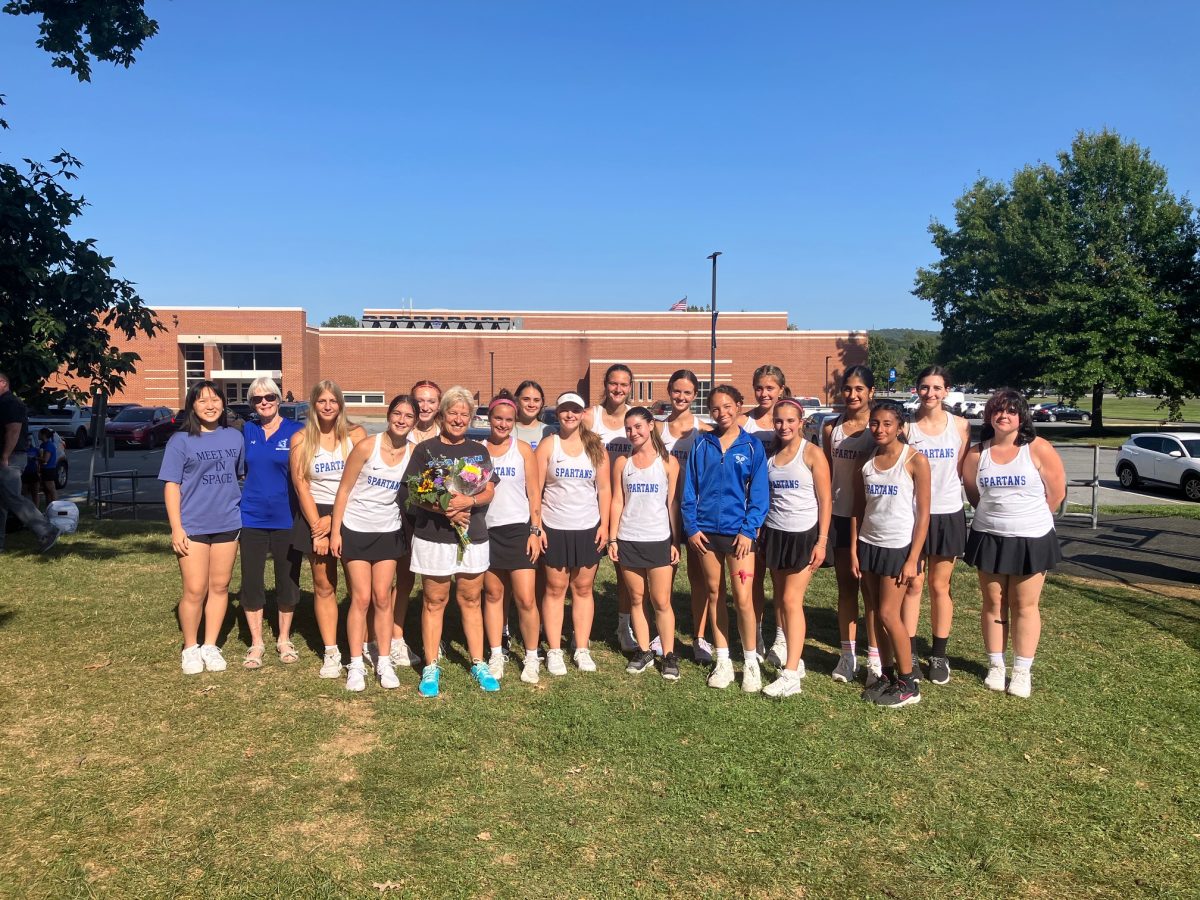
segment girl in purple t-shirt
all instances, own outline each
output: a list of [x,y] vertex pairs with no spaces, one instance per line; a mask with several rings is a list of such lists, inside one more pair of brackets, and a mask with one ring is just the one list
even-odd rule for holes
[[[244,472],[244,447],[242,433],[228,426],[224,402],[216,384],[203,380],[189,388],[184,407],[186,414],[182,428],[168,440],[158,478],[164,482],[164,500],[171,528],[172,545],[180,566],[183,590],[178,612],[183,637],[182,668],[183,674],[225,670],[226,662],[215,644],[228,607],[228,590],[237,550],[241,524],[239,476]],[[204,645],[196,643],[202,616],[205,624]]]

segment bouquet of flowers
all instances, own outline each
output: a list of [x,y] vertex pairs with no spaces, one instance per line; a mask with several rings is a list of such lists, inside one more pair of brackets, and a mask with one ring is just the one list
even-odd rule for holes
[[[421,472],[407,476],[406,481],[410,490],[409,505],[423,504],[434,505],[446,511],[454,495],[474,496],[485,488],[492,474],[492,466],[485,464],[480,464],[461,459],[437,457],[430,459],[428,466]],[[462,562],[465,549],[470,543],[466,528],[452,523],[458,538],[457,562]]]

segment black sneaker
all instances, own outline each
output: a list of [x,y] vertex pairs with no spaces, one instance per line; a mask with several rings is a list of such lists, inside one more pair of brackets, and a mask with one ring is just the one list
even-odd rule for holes
[[912,658],[912,667],[911,676],[915,681],[920,681],[923,677],[919,658],[914,654]]
[[914,680],[907,680],[898,678],[886,692],[876,695],[874,702],[877,706],[894,708],[920,703],[920,692],[918,683]]
[[655,656],[651,650],[637,650],[625,671],[629,674],[640,674],[654,667]]
[[872,702],[876,702],[877,697],[888,691],[892,687],[892,682],[886,672],[885,672],[860,694],[862,700]]
[[943,685],[948,683],[950,679],[950,668],[947,657],[931,657],[929,663],[929,672],[928,677],[931,682],[938,685]]
[[676,654],[672,651],[663,657],[662,666],[662,677],[666,680],[674,681],[678,680],[680,676],[678,658]]
[[59,530],[51,524],[49,533],[44,537],[39,539],[37,547],[39,554],[45,553],[52,548],[58,539],[60,534]]

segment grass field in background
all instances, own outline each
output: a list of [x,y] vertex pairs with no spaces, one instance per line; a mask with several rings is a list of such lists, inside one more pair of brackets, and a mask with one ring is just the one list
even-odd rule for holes
[[1200,691],[1200,623],[1195,598],[1054,578],[1045,589],[1044,634],[1028,702],[984,690],[977,582],[967,568],[957,572],[951,684],[925,687],[921,705],[897,711],[875,709],[829,677],[837,652],[832,573],[819,572],[810,591],[805,693],[784,702],[705,688],[703,671],[685,661],[680,683],[623,674],[624,659],[611,648],[615,600],[610,568],[601,568],[596,674],[521,684],[512,665],[499,695],[484,695],[468,683],[456,623],[440,700],[421,701],[415,671],[403,671],[398,691],[347,695],[341,681],[320,681],[308,581],[299,615],[301,663],[282,667],[268,639],[267,665],[255,673],[239,669],[246,637],[235,623],[225,644],[230,671],[185,678],[179,673],[178,573],[162,526],[89,522],[49,557],[27,555],[28,535],[10,538],[0,609],[3,765],[0,791],[0,895],[27,897],[855,897],[1195,896],[1200,848]]
[[[1162,401],[1154,397],[1125,397],[1105,396],[1102,408],[1106,424],[1126,421],[1133,422],[1159,423],[1167,419],[1167,410],[1157,408]],[[1196,401],[1184,404],[1183,413],[1183,421],[1195,421],[1200,411]],[[1031,397],[1028,403],[1056,402],[1060,399],[1057,395]],[[1080,398],[1076,406],[1090,413],[1091,409],[1091,395]]]

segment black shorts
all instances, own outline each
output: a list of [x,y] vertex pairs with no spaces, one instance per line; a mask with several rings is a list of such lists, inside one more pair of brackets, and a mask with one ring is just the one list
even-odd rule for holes
[[843,550],[849,550],[851,546],[851,517],[845,516],[833,515],[831,519],[831,529],[832,545],[834,549]]
[[601,554],[596,545],[596,539],[599,523],[593,528],[578,530],[562,530],[546,527],[547,549],[543,557],[546,567],[561,569],[586,568],[599,564]]
[[633,541],[617,539],[619,566],[628,569],[651,569],[671,566],[671,541],[669,537],[660,541]]
[[530,523],[527,521],[488,528],[488,539],[490,546],[489,568],[493,571],[508,571],[531,570],[535,568],[528,555],[528,542],[530,535]]
[[[313,555],[313,540],[311,530],[303,514],[299,509],[294,509],[293,514],[293,529],[291,541],[292,546],[296,548],[306,555]],[[317,504],[318,513],[320,517],[331,515],[333,507],[331,504]]]
[[813,549],[816,545],[819,525],[815,524],[808,530],[801,532],[791,532],[765,526],[760,533],[761,557],[768,569],[783,570],[797,570],[806,567],[809,563]]
[[953,559],[961,557],[965,551],[967,535],[965,513],[961,509],[957,512],[945,514],[934,514],[930,516],[929,526],[924,546],[924,555],[935,556]]
[[240,529],[235,530],[206,534],[188,534],[188,541],[207,545],[227,543],[237,541],[240,535]]
[[[731,555],[735,553],[735,547],[734,543],[740,534],[723,535],[725,534],[712,534],[706,532],[709,550],[718,553],[725,555]],[[749,550],[753,553],[757,552],[758,546],[756,541],[751,538]]]
[[364,561],[373,562],[389,560],[396,560],[408,555],[409,547],[402,528],[388,532],[361,532],[350,529],[343,524],[341,528],[342,547],[341,558],[345,561]]

